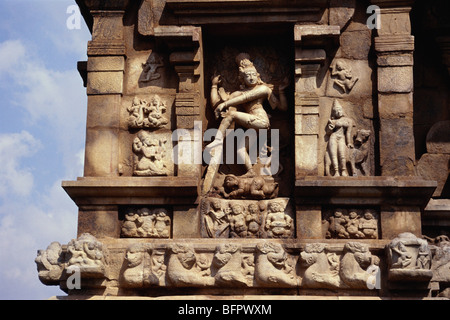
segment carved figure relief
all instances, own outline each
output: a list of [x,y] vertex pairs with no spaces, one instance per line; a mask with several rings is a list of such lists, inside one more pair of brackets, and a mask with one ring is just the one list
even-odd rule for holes
[[351,166],[351,176],[358,176],[358,169],[364,177],[370,175],[370,170],[368,158],[369,156],[369,139],[371,134],[370,130],[362,129],[358,129],[354,138],[354,147],[348,149],[349,153],[349,162]]
[[331,66],[331,75],[334,79],[334,84],[344,93],[348,93],[352,90],[359,78],[354,76],[352,73],[352,68],[343,60],[337,59]]
[[341,283],[339,273],[339,256],[335,253],[327,252],[327,245],[319,243],[306,244],[304,251],[301,252],[299,257],[300,273],[302,279],[301,286],[307,288],[327,288],[334,289],[340,287]]
[[268,211],[265,224],[265,228],[267,231],[269,238],[288,238],[292,236],[293,228],[293,220],[290,216],[285,213],[284,206],[280,203],[276,201],[271,201],[273,202],[269,202],[267,207]]
[[294,234],[294,223],[292,211],[287,198],[280,198],[269,200],[262,200],[258,201],[250,200],[227,200],[216,198],[208,198],[203,201],[201,212],[202,212],[203,237],[212,238],[292,238]]
[[145,287],[145,281],[148,280],[148,276],[145,276],[144,258],[145,252],[144,248],[139,244],[130,245],[127,249],[125,259],[127,263],[127,268],[123,274],[123,284],[127,287]]
[[274,287],[294,287],[298,285],[298,279],[296,276],[293,260],[288,255],[280,244],[269,242],[264,242],[257,245],[256,249],[255,276],[255,282],[263,286]]
[[100,277],[104,276],[106,267],[105,266],[105,256],[103,248],[103,244],[90,234],[84,232],[78,239],[74,239],[69,242],[67,246],[68,258],[68,267],[69,271],[73,267],[78,267],[82,275],[90,277]]
[[413,234],[406,232],[398,235],[387,247],[389,270],[389,279],[393,281],[427,281],[431,279],[433,274],[431,270],[431,251],[426,240],[418,238]]
[[327,176],[348,176],[347,164],[348,160],[348,149],[354,149],[353,140],[353,129],[355,125],[354,121],[345,115],[343,109],[338,100],[334,100],[330,118],[326,128],[326,133],[329,139],[328,142],[325,160],[325,172]]
[[202,254],[197,255],[193,248],[187,244],[174,244],[170,249],[170,254],[167,269],[167,277],[171,284],[175,286],[206,286],[215,284],[215,279],[211,276],[211,272],[210,268],[211,264],[210,260],[206,255]]
[[64,268],[64,262],[62,258],[62,247],[60,243],[56,242],[52,242],[47,248],[46,250],[39,250],[36,259],[35,257],[35,262],[37,266],[38,274],[40,280],[43,284],[50,285],[54,285],[58,284],[62,275]]
[[368,289],[367,285],[370,274],[367,270],[370,265],[379,265],[379,257],[373,256],[369,250],[368,245],[358,242],[348,242],[344,247],[343,257],[341,257],[339,274],[344,285],[353,289]]
[[164,176],[170,174],[169,164],[166,157],[167,153],[167,145],[168,141],[164,138],[159,138],[146,131],[140,131],[133,142],[133,151],[135,155],[134,175],[141,176]]
[[140,82],[151,82],[151,81],[159,79],[162,75],[157,72],[157,69],[164,66],[163,59],[156,54],[154,53],[152,54],[151,54],[146,62],[142,64],[142,75],[140,79]]
[[[263,107],[263,102],[267,100],[273,109],[287,110],[287,102],[284,93],[287,84],[280,85],[278,89],[279,97],[276,97],[271,87],[262,81],[259,73],[251,60],[249,55],[245,53],[241,53],[236,58],[236,62],[239,72],[238,81],[241,83],[240,90],[230,93],[226,92],[224,88],[218,88],[221,82],[221,75],[215,75],[212,80],[211,97],[211,104],[214,109],[214,114],[217,119],[222,118],[217,133],[213,142],[206,146],[205,151],[210,153],[212,157],[220,159],[223,153],[223,144],[227,130],[233,124],[244,128],[257,130],[262,129],[269,129],[270,125],[269,117]],[[243,159],[247,176],[253,177],[258,174],[254,171],[254,165],[251,160],[245,144],[241,144],[236,151],[237,158]],[[208,167],[204,183],[203,192],[205,195],[211,189],[214,179],[219,167],[219,161],[211,161]]]
[[230,213],[229,217],[230,225],[230,234],[232,238],[241,237],[246,237],[247,233],[246,216],[245,207],[239,202],[230,202]]
[[164,127],[169,121],[165,114],[167,110],[166,104],[158,95],[154,95],[149,102],[147,100],[136,97],[133,100],[132,104],[126,109],[129,113],[128,124],[129,128],[152,128],[152,129]]
[[354,209],[338,209],[333,211],[330,215],[323,220],[323,230],[325,233],[325,238],[360,239],[378,239],[378,214],[375,210],[369,209],[364,210]]
[[[438,241],[435,241],[435,252],[432,259],[431,269],[433,273],[432,282],[436,282],[444,284],[450,282],[450,240],[448,236],[442,235],[438,237]],[[440,288],[445,290],[438,295],[443,296],[450,297],[450,289],[447,288],[445,289],[445,285]]]
[[226,198],[235,199],[269,199],[276,198],[278,194],[278,183],[274,182],[272,178],[267,178],[262,176],[248,177],[239,177],[230,174],[225,177],[224,181],[223,188],[220,189],[220,193]]
[[243,258],[241,253],[241,249],[240,245],[232,244],[222,244],[217,247],[214,256],[212,265],[215,282],[216,285],[233,286],[248,286],[248,280],[244,272],[243,267]]
[[153,286],[165,286],[165,275],[167,267],[164,263],[165,250],[152,249],[148,244],[136,243],[130,245],[127,249],[125,255],[126,268],[123,273],[121,279],[121,283],[124,287],[131,288],[147,288]]
[[125,216],[125,220],[122,225],[121,234],[122,237],[149,238],[169,238],[171,234],[171,219],[167,210],[163,208],[157,208],[153,209],[145,208],[140,208],[142,209],[128,211]]
[[208,238],[229,238],[229,220],[228,216],[229,212],[229,207],[226,203],[225,205],[218,199],[213,198],[205,204],[209,206],[206,210],[202,215],[203,222]]

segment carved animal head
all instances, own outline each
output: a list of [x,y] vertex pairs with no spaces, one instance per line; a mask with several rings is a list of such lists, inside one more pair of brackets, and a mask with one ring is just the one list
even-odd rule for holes
[[191,269],[194,265],[196,262],[196,257],[194,249],[186,245],[180,244],[174,244],[171,248],[172,252],[177,255],[177,257],[182,266],[187,269]]
[[221,245],[216,248],[216,252],[214,256],[214,262],[217,266],[221,267],[227,264],[235,253],[240,251],[240,247],[238,245],[232,244],[225,244]]
[[361,243],[355,242],[350,242],[345,245],[344,250],[346,252],[354,253],[353,254],[354,258],[361,268],[365,270],[371,264],[372,260],[372,255],[369,250],[367,245]]
[[362,129],[358,129],[360,130],[357,130],[355,138],[355,144],[361,145],[367,142],[369,138],[371,133],[370,130]]
[[300,262],[302,266],[310,266],[317,262],[317,256],[323,252],[324,252],[326,246],[325,244],[317,243],[310,243],[312,244],[308,244],[305,246],[305,250],[301,252],[300,257]]
[[127,249],[127,250],[125,258],[128,262],[128,266],[129,268],[133,268],[140,265],[143,262],[144,254],[142,246],[139,244],[131,244]]

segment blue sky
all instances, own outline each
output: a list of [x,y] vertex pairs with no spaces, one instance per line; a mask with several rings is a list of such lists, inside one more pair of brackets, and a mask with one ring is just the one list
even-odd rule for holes
[[45,249],[53,240],[65,244],[76,237],[77,217],[77,207],[61,187],[62,180],[74,180],[83,174],[83,168],[87,96],[76,67],[77,61],[86,60],[87,41],[92,37],[82,19],[81,29],[68,29],[66,22],[72,15],[67,13],[68,7],[75,4],[75,0],[1,0],[0,5],[0,300],[21,299],[42,299],[65,294],[57,287],[49,287],[40,283],[34,261],[38,249]]

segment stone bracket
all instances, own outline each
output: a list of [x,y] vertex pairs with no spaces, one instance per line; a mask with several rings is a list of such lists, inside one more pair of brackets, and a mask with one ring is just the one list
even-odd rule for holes
[[79,178],[75,181],[62,181],[62,187],[78,206],[87,205],[128,205],[132,204],[153,205],[163,205],[182,204],[180,205],[195,203],[197,196],[198,179],[186,177],[142,177],[98,178],[91,177],[87,178]]

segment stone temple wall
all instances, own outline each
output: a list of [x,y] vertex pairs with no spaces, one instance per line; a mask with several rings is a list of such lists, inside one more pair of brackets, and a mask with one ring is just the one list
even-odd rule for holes
[[[422,298],[449,297],[450,198],[448,177],[450,165],[449,24],[443,15],[449,4],[438,0],[417,4],[408,0],[272,0],[138,0],[76,0],[93,37],[87,46],[88,60],[77,63],[88,95],[84,176],[72,181],[62,181],[62,186],[78,207],[78,233],[69,244],[51,243],[47,249],[38,251],[36,262],[41,283],[58,286],[73,299],[89,296],[150,297],[183,295],[299,297],[303,296],[398,297]],[[75,271],[81,282],[77,289],[69,284]]]

